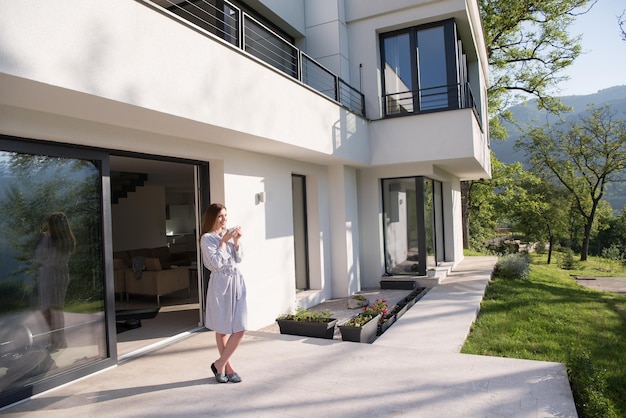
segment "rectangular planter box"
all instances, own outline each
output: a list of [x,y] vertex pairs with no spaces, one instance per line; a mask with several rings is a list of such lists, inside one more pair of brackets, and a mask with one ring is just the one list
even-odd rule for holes
[[401,308],[400,308],[396,314],[396,319],[398,319],[402,317],[408,310],[409,308],[408,304],[406,304]]
[[297,321],[286,319],[277,319],[281,334],[285,334],[310,337],[329,339],[333,339],[335,327],[337,320],[332,318],[329,322],[317,322]]
[[386,280],[384,279],[380,281],[380,285],[381,289],[393,289],[408,290],[412,290],[417,288],[417,282],[409,280]]
[[378,328],[377,335],[381,335],[394,323],[396,319],[395,316],[392,316],[388,318],[388,320],[381,324],[379,324]]
[[343,325],[338,325],[342,336],[342,341],[347,341],[365,343],[369,343],[373,342],[376,338],[378,329],[378,322],[380,318],[380,315],[377,315],[368,322],[362,326],[358,327]]

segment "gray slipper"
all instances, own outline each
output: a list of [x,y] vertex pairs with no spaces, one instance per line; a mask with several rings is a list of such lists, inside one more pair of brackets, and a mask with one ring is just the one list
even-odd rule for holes
[[228,374],[226,376],[230,382],[235,383],[240,383],[242,380],[240,376],[235,372]]

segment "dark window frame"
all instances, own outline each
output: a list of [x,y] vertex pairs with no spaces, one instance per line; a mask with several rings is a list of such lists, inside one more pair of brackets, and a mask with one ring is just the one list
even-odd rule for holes
[[[380,34],[379,38],[382,94],[383,117],[387,118],[429,113],[458,109],[462,107],[460,101],[457,96],[457,86],[460,81],[457,77],[459,63],[457,58],[458,44],[460,40],[457,33],[455,19],[448,19],[443,21],[434,22],[422,25],[414,26]],[[422,110],[419,97],[419,81],[420,75],[417,66],[417,33],[422,30],[430,29],[443,26],[445,50],[447,91],[448,101],[448,106],[437,108],[430,108]],[[391,38],[404,34],[409,34],[409,47],[411,71],[411,81],[413,88],[413,112],[388,113],[386,98],[388,93],[387,90],[385,72],[386,61],[385,48],[385,40]]]
[[103,370],[117,364],[117,351],[115,338],[110,338],[116,334],[114,284],[112,264],[106,260],[112,260],[112,255],[107,259],[107,252],[111,252],[110,202],[110,189],[108,185],[109,171],[108,154],[102,150],[90,149],[66,144],[42,142],[33,139],[9,136],[0,134],[0,150],[11,152],[98,161],[100,165],[101,187],[101,207],[102,249],[104,253],[102,257],[104,276],[104,289],[106,344],[106,357],[56,375],[38,380],[30,384],[0,394],[0,407],[7,406],[28,398],[32,396]]
[[[438,219],[442,223],[440,231],[434,224],[438,221],[436,218],[443,215],[443,182],[424,176],[405,176],[399,177],[380,178],[383,217],[382,224],[383,236],[383,246],[385,265],[384,267],[385,275],[389,276],[394,275],[416,275],[426,276],[428,268],[434,267],[440,262],[445,261],[445,227],[443,224],[443,219]],[[418,270],[405,273],[392,273],[392,269],[388,264],[388,259],[387,255],[390,248],[388,242],[387,229],[385,223],[385,216],[391,208],[386,206],[385,191],[386,183],[394,180],[414,181],[415,190],[415,216],[417,232],[417,258]],[[430,244],[433,248],[435,263],[434,265],[428,263],[428,253],[427,249],[428,245],[427,222],[432,224],[431,229]],[[426,187],[430,187],[432,191],[433,203],[432,213],[426,213],[425,190]],[[439,193],[435,192],[435,187],[439,188]]]

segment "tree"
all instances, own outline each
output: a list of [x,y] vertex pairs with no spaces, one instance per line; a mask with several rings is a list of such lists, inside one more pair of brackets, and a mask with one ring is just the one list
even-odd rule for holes
[[618,25],[621,32],[621,36],[622,40],[626,41],[626,27],[625,29],[626,23],[626,9],[618,18]]
[[625,180],[621,176],[626,168],[626,121],[616,118],[616,113],[607,106],[596,108],[590,105],[586,115],[579,118],[579,122],[566,123],[562,121],[553,127],[533,127],[517,141],[516,146],[524,150],[535,172],[544,171],[547,179],[552,179],[559,182],[571,193],[575,208],[584,220],[584,230],[581,251],[581,261],[587,260],[590,238],[599,204],[608,184]]
[[516,169],[501,162],[491,153],[492,179],[485,179],[462,182],[462,207],[464,231],[464,247],[479,250],[483,249],[486,241],[491,238],[502,213],[502,203],[500,194],[496,191],[506,189],[513,177],[510,172]]
[[493,236],[496,225],[505,225],[513,220],[516,208],[527,206],[527,185],[534,179],[538,181],[536,177],[523,169],[522,163],[506,164],[498,160],[492,155],[492,179],[486,179],[464,182],[468,188],[467,192],[468,200],[464,201],[464,213],[470,214],[472,222],[468,222],[469,231],[465,231],[465,237],[472,237],[469,241],[464,243],[467,247],[479,250],[483,249],[485,244]]
[[510,216],[515,226],[515,230],[524,234],[529,241],[542,242],[548,242],[548,253],[547,264],[551,263],[553,249],[558,241],[567,235],[567,223],[569,208],[569,193],[561,186],[550,181],[546,181],[531,173],[527,173],[518,183],[516,194],[509,207]]
[[[512,114],[504,110],[521,95],[536,97],[539,101],[539,106],[553,112],[558,112],[566,109],[559,100],[551,95],[551,91],[566,77],[559,74],[581,54],[580,37],[570,37],[567,32],[567,28],[577,16],[588,12],[597,0],[530,0],[521,2],[517,0],[480,0],[479,4],[487,48],[491,84],[488,90],[489,129],[491,138],[503,140],[507,137],[507,133],[501,122],[501,117],[513,123]],[[480,212],[471,208],[480,198],[472,197],[471,193],[480,190],[482,181],[461,183],[464,240],[464,248],[470,248],[470,241],[474,240],[470,235],[471,229],[485,229],[474,216]]]
[[605,248],[616,247],[622,254],[626,254],[626,208],[625,206],[619,216],[610,216],[605,219],[606,228],[602,228],[595,237],[592,238],[592,245],[590,245],[590,252],[593,254],[600,255]]
[[499,121],[498,115],[510,120],[511,116],[505,109],[515,100],[529,95],[537,98],[539,107],[544,108],[551,112],[559,112],[567,109],[551,92],[560,82],[568,78],[560,74],[581,54],[580,36],[572,37],[567,32],[568,27],[576,17],[589,11],[598,0],[480,0],[480,8],[489,60],[491,85],[488,91],[488,103],[490,115],[490,127],[492,138],[506,138],[506,132]]

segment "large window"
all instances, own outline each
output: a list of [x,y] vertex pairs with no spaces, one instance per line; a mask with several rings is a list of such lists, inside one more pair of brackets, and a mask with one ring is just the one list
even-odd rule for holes
[[385,116],[399,115],[460,108],[467,106],[463,100],[467,94],[466,75],[466,61],[462,49],[461,41],[457,39],[456,28],[453,19],[444,22],[411,28],[381,35],[382,63],[384,98],[383,103]]
[[0,406],[19,400],[24,393],[32,395],[35,387],[46,387],[45,383],[108,357],[105,320],[102,220],[101,160],[62,156],[40,151],[47,147],[37,146],[38,154],[8,148],[10,141],[0,140],[0,222],[3,232],[0,236],[0,394]]
[[382,179],[384,221],[386,275],[425,275],[427,268],[435,266],[445,258],[444,251],[443,226],[442,187],[441,182],[422,177]]

